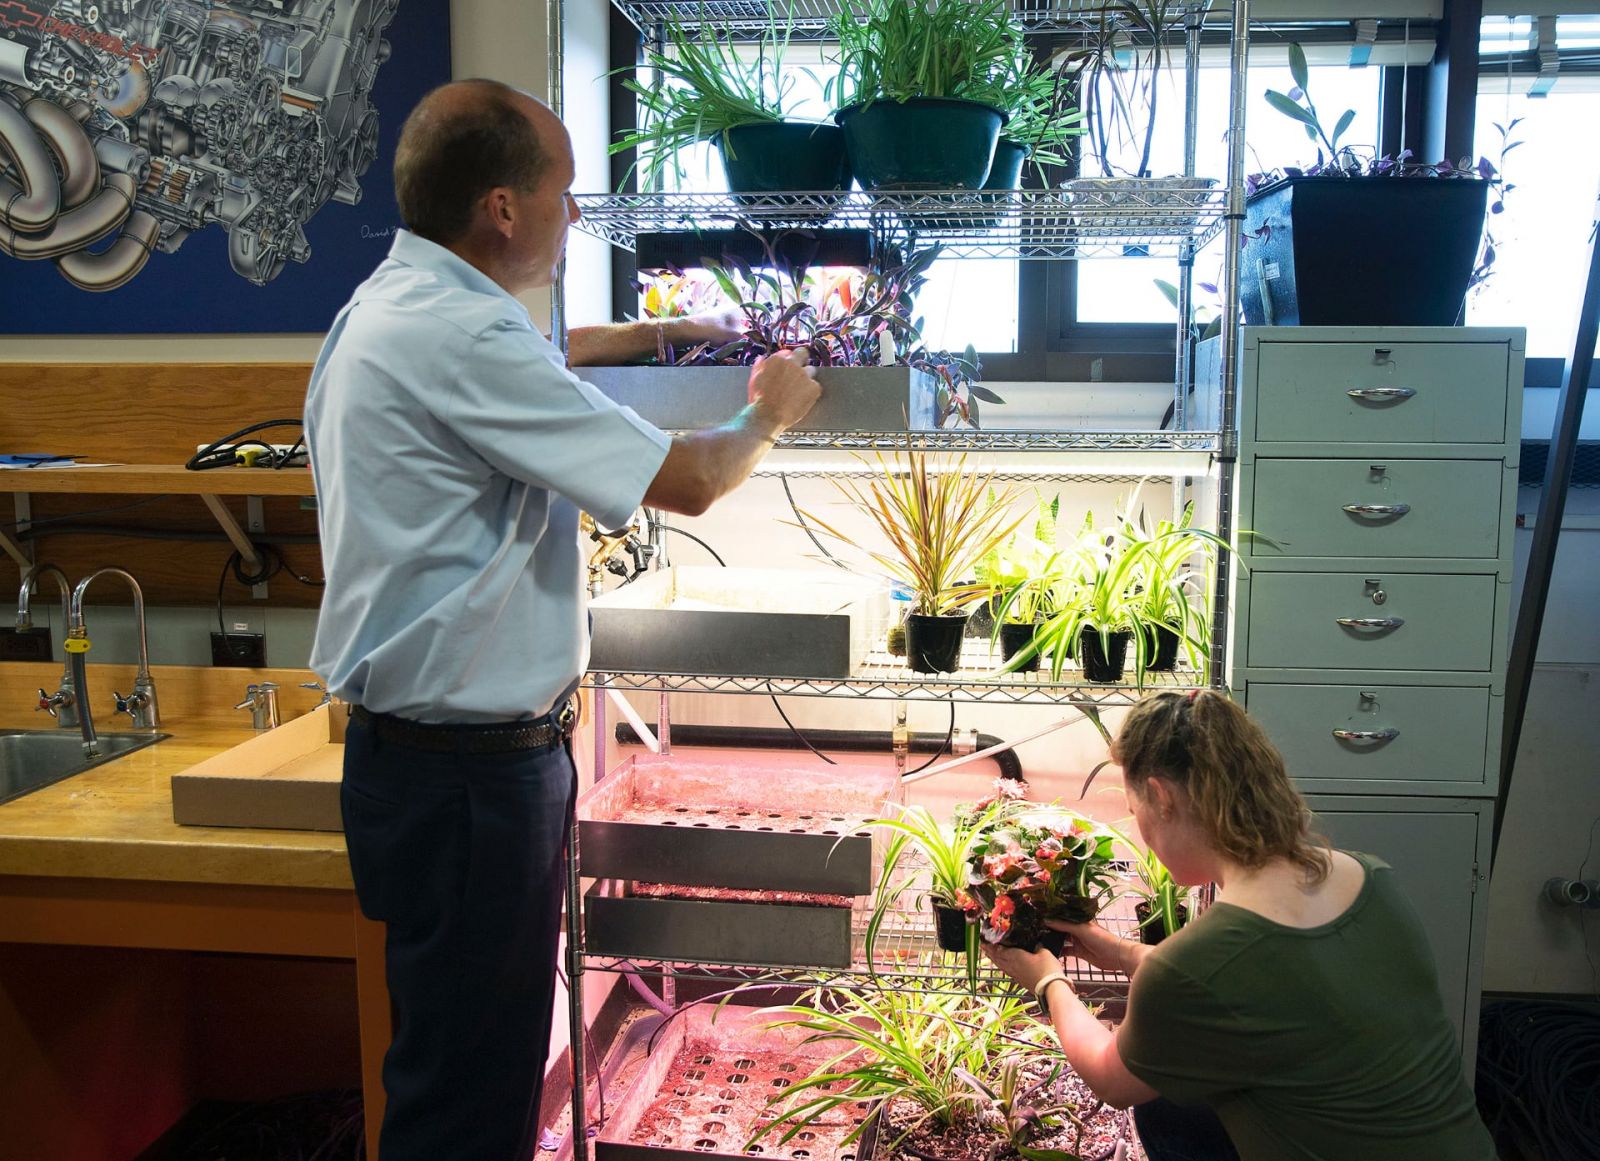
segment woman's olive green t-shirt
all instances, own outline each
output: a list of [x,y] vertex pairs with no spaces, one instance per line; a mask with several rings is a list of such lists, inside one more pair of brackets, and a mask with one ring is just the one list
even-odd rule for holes
[[1392,868],[1373,856],[1351,852],[1366,870],[1364,885],[1349,909],[1330,923],[1306,929],[1287,927],[1238,906],[1218,903],[1146,957],[1133,978],[1126,1020],[1117,1033],[1118,1050],[1129,1071],[1175,1103],[1212,1105],[1245,1161],[1495,1161],[1495,1151],[1465,1082],[1457,1037],[1442,1007],[1433,959],[1418,917],[1396,883]]

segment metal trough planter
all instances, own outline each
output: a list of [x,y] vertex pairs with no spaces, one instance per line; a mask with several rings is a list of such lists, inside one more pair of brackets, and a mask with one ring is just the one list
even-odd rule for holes
[[869,1118],[870,1110],[859,1105],[824,1118],[781,1146],[777,1130],[757,1143],[758,1152],[745,1150],[745,1142],[767,1116],[768,1100],[797,1079],[810,1075],[837,1052],[837,1044],[800,1045],[805,1032],[795,1029],[766,1029],[765,1019],[750,1009],[704,1005],[687,1009],[667,1023],[643,1069],[593,1143],[594,1161],[703,1161],[707,1158],[746,1161],[754,1155],[772,1161],[863,1161],[873,1155],[871,1124],[857,1141],[845,1146],[841,1140]]

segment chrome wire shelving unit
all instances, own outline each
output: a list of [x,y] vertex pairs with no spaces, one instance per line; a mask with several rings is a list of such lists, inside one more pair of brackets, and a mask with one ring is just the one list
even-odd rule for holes
[[[788,432],[757,475],[817,478],[859,468],[860,453],[924,450],[971,453],[998,478],[1039,481],[1071,479],[1121,483],[1154,478],[1172,479],[1175,504],[1184,478],[1208,476],[1220,497],[1214,531],[1230,539],[1235,436],[1234,367],[1238,348],[1239,244],[1244,212],[1244,86],[1250,0],[1191,0],[1174,26],[1173,58],[1185,60],[1185,173],[1194,175],[1199,57],[1203,37],[1229,45],[1230,86],[1227,129],[1229,164],[1222,184],[1193,176],[1114,182],[1079,181],[1060,189],[1013,191],[802,192],[736,196],[728,193],[602,193],[579,195],[579,229],[635,253],[641,235],[715,229],[867,229],[880,249],[940,242],[947,257],[1050,261],[1136,256],[1178,258],[1178,320],[1191,315],[1193,258],[1208,243],[1224,248],[1223,323],[1219,364],[1222,393],[1210,430],[1192,431],[1187,399],[1192,373],[1189,327],[1176,322],[1171,428],[1163,431],[982,430],[919,432]],[[1213,580],[1208,669],[1153,676],[1141,687],[1083,682],[1075,669],[1052,682],[1047,675],[1000,673],[987,641],[968,642],[963,668],[949,675],[915,674],[887,652],[873,656],[843,680],[650,673],[587,675],[590,689],[658,694],[662,742],[672,693],[874,698],[892,704],[905,701],[1063,707],[1092,718],[1099,708],[1126,707],[1151,690],[1221,687],[1229,630],[1229,563],[1224,553]],[[964,958],[938,952],[932,922],[913,888],[881,927],[870,964],[863,944],[872,900],[857,897],[852,908],[852,965],[844,969],[712,962],[713,954],[688,962],[597,954],[586,949],[582,906],[568,906],[569,1041],[577,1074],[585,1070],[584,974],[592,970],[661,977],[663,997],[673,997],[677,979],[789,988],[810,987],[966,992],[970,985]],[[767,29],[775,8],[771,0],[612,0],[649,40],[669,21],[753,39]],[[1107,0],[1011,0],[1019,22],[1061,49],[1099,37],[1118,9]],[[794,23],[798,38],[814,38],[840,9],[839,0],[786,0],[779,12]],[[1081,995],[1098,1003],[1126,998],[1127,978],[1074,961],[1069,966]],[[559,112],[563,64],[564,0],[551,0],[549,76]],[[603,777],[608,697],[594,697],[595,778]],[[1137,931],[1130,898],[1115,900],[1101,920],[1125,938]],[[568,859],[569,899],[584,898],[575,824]],[[978,986],[994,990],[1013,986],[984,960]],[[573,1125],[586,1125],[584,1085],[572,1093]],[[588,1161],[588,1139],[579,1131],[573,1138],[573,1161]],[[560,326],[563,302],[558,282],[552,315]]]
[[826,697],[837,696],[895,698],[918,701],[959,701],[966,704],[1002,704],[1107,708],[1131,705],[1150,690],[1190,690],[1204,683],[1192,670],[1147,675],[1145,686],[1083,682],[1076,670],[1065,671],[1061,681],[1053,681],[1048,673],[1001,673],[983,663],[988,659],[987,642],[968,643],[963,669],[949,674],[919,674],[908,669],[903,659],[884,653],[871,655],[852,676],[835,680],[776,676],[727,676],[654,673],[636,674],[590,674],[584,684],[589,688],[664,694],[701,693]]
[[879,192],[733,194],[658,192],[577,195],[582,216],[576,228],[631,252],[639,234],[737,228],[761,231],[866,227],[886,241],[938,242],[945,257],[1047,260],[1136,255],[1176,257],[1187,247],[1203,247],[1223,230],[1224,193],[1207,179],[1089,179],[1066,189],[965,192],[942,190]]

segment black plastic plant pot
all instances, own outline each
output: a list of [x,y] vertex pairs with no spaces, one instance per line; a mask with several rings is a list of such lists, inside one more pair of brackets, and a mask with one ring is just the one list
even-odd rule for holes
[[717,135],[716,141],[725,168],[730,192],[738,194],[848,190],[851,182],[843,131],[838,126],[797,122],[769,122],[732,127]]
[[907,665],[913,671],[925,673],[954,672],[959,668],[961,648],[967,620],[967,616],[931,616],[920,614],[910,614],[907,619],[906,629]]
[[[1013,657],[1031,644],[1034,638],[1036,626],[1032,624],[1006,623],[1000,626],[1000,637],[1004,658],[1009,662]],[[1040,660],[1039,655],[1036,651],[1033,656],[1016,668],[1015,672],[1033,672],[1039,670]]]
[[834,118],[844,131],[850,167],[864,190],[926,189],[980,189],[988,177],[1004,115],[992,106],[962,99],[921,97],[901,102],[882,100],[841,109]]
[[940,949],[947,952],[965,952],[968,925],[964,911],[959,908],[935,903],[934,908],[937,944]]
[[1151,641],[1148,651],[1149,661],[1145,668],[1150,672],[1170,672],[1175,670],[1181,638],[1178,632],[1164,625],[1157,624],[1148,631]]
[[1484,222],[1488,184],[1482,180],[1414,177],[1293,177],[1264,188],[1247,200],[1241,295],[1247,325],[1456,326],[1474,266]]
[[1077,655],[1081,663],[1085,681],[1108,683],[1121,681],[1124,673],[1127,649],[1132,635],[1127,631],[1116,631],[1108,635],[1109,651],[1099,631],[1092,627],[1086,627],[1079,633]]
[[[1151,946],[1159,944],[1170,934],[1166,931],[1164,923],[1159,915],[1151,917],[1151,907],[1149,903],[1142,902],[1135,905],[1135,911],[1139,924],[1139,936],[1142,943]],[[1180,929],[1188,922],[1189,910],[1184,904],[1177,907],[1178,925]]]
[[[1013,191],[1020,188],[1022,170],[1025,162],[1031,151],[1028,146],[1002,137],[998,140],[989,174],[982,188],[995,191]],[[997,195],[981,198],[985,205],[994,207],[994,213],[979,220],[978,227],[988,229],[997,226],[1004,212],[1004,205],[1008,198]]]

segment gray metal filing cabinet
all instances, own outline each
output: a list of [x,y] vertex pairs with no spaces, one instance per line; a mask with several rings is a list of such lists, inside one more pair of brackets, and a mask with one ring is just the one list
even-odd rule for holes
[[1239,362],[1238,455],[1235,502],[1242,568],[1234,572],[1228,684],[1282,749],[1289,768],[1336,844],[1375,853],[1394,866],[1421,914],[1437,959],[1447,1007],[1460,1028],[1469,1074],[1475,1046],[1487,893],[1482,887],[1492,800],[1496,791],[1507,651],[1524,340],[1521,329],[1268,327],[1243,329]]

